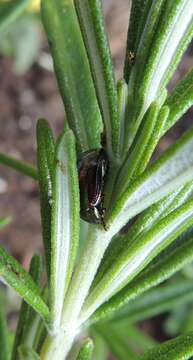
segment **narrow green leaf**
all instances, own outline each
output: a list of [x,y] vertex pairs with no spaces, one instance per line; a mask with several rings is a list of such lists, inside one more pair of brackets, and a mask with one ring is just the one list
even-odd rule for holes
[[94,278],[105,251],[111,239],[111,234],[107,231],[101,226],[92,224],[89,224],[86,242],[78,262],[77,263],[67,294],[65,298],[63,309],[62,324],[64,328],[72,328],[79,327],[79,323],[78,325],[77,322],[81,309],[86,298],[88,294]]
[[24,345],[21,345],[18,350],[19,356],[19,360],[40,360],[40,358],[38,354],[31,348]]
[[[169,65],[167,70],[164,75],[162,81],[159,94],[160,95],[163,90],[167,85],[171,79],[178,65],[182,58],[182,57],[191,41],[193,36],[193,15],[192,18],[189,17],[190,20],[188,25],[177,47],[174,55]],[[191,4],[187,6],[187,11],[184,7],[185,11],[182,15],[186,20],[188,23],[188,18],[186,18],[186,10],[188,13],[191,5]],[[178,27],[180,23],[181,20],[182,24],[184,22],[183,18],[182,18],[178,20],[178,23],[176,27]]]
[[106,251],[92,286],[95,287],[100,280],[101,280],[108,270],[117,260],[120,254],[126,246],[129,247],[135,240],[138,236],[146,233],[157,221],[162,219],[172,212],[180,206],[192,195],[193,189],[193,182],[191,182],[174,192],[173,192],[149,208],[140,215],[135,222],[131,227],[127,234],[123,235],[119,235],[114,237]]
[[163,79],[166,77],[166,73],[178,51],[182,46],[184,51],[184,43],[191,41],[191,35],[186,40],[187,31],[191,28],[193,32],[193,9],[191,0],[177,0],[174,2],[166,2],[164,10],[162,14],[161,20],[156,30],[156,37],[154,40],[154,44],[151,49],[148,62],[145,69],[143,84],[142,84],[140,92],[146,93],[144,104],[146,109],[153,100],[154,100],[159,91],[160,87],[163,83]]
[[151,51],[152,46],[154,46],[155,39],[155,35],[157,30],[157,26],[160,20],[160,16],[164,6],[165,0],[158,0],[154,1],[150,0],[145,2],[145,6],[144,11],[146,16],[143,20],[143,28],[140,28],[141,34],[138,34],[138,43],[139,41],[138,47],[136,50],[135,58],[136,56],[135,64],[132,70],[131,77],[129,83],[129,95],[131,91],[135,92],[133,94],[134,97],[136,95],[135,91],[138,91],[139,86],[143,78],[143,74],[147,66],[148,61]]
[[41,215],[42,227],[42,232],[44,244],[46,264],[48,279],[50,275],[50,262],[51,240],[51,215],[52,193],[52,176],[54,164],[55,148],[54,140],[52,132],[46,120],[40,119],[37,123],[37,158],[38,172],[40,192]]
[[6,226],[11,222],[11,217],[5,216],[7,217],[1,217],[0,220],[0,229],[2,229]]
[[187,264],[193,261],[193,238],[190,233],[190,235],[185,242],[180,242],[176,248],[171,247],[171,251],[166,251],[164,256],[157,259],[151,264],[129,284],[109,301],[104,304],[96,311],[91,320],[94,322],[110,316],[114,315],[117,310],[121,308],[129,302],[146,291],[157,285],[161,283],[180,270]]
[[136,1],[132,1],[132,2],[129,21],[129,25],[127,37],[127,46],[125,60],[124,73],[124,77],[127,83],[129,80],[129,78],[131,70],[135,61],[136,54],[139,43],[139,40],[141,36],[141,29],[143,29],[147,16],[149,9],[150,9],[152,0],[134,0]]
[[77,358],[77,360],[90,360],[92,359],[93,349],[94,351],[94,346],[93,341],[89,338],[85,340],[82,345],[78,355]]
[[105,130],[107,151],[110,159],[115,160],[119,155],[120,139],[117,106],[117,93],[115,83],[114,73],[108,41],[105,30],[102,9],[101,0],[95,0],[91,1],[87,0],[75,0],[75,4],[81,27],[90,63],[99,103],[105,126]]
[[96,149],[101,147],[101,134],[103,130],[102,121],[90,70],[90,68],[79,25],[73,1],[69,0],[42,0],[42,17],[53,57],[55,70],[60,90],[64,103],[68,121],[75,134],[79,150],[84,151],[91,149]]
[[14,258],[10,255],[0,246],[0,276],[3,281],[10,286],[19,293],[19,294],[34,310],[40,314],[40,316],[46,320],[48,320],[49,311],[47,306],[43,300],[40,293],[39,289],[35,283],[32,278]]
[[144,73],[147,66],[149,57],[154,43],[154,38],[157,30],[157,26],[159,22],[160,15],[162,11],[162,7],[164,6],[165,0],[160,0],[156,1],[148,0],[150,1],[145,1],[144,10],[142,10],[143,18],[140,25],[139,29],[139,33],[137,37],[137,41],[138,45],[136,51],[134,54],[135,59],[132,67],[128,85],[129,98],[129,102],[127,118],[128,119],[125,134],[125,147],[127,151],[129,147],[130,148],[143,117],[150,105],[153,101],[157,100],[155,96],[153,100],[152,100],[144,110],[142,116],[140,113],[144,107],[144,94],[139,93],[139,89],[142,87]]
[[71,277],[76,257],[78,243],[79,225],[79,191],[76,154],[74,135],[71,130],[67,130],[61,137],[58,142],[56,149],[55,171],[54,178],[53,188],[51,234],[51,270],[50,295],[51,317],[53,324],[53,329],[57,329],[60,323],[64,297],[66,291]]
[[129,185],[127,190],[123,192],[119,199],[117,199],[111,213],[111,216],[109,220],[109,231],[115,234],[133,217],[154,203],[158,202],[162,198],[163,198],[168,194],[192,180],[193,174],[193,157],[191,158],[193,142],[193,130],[191,129],[172,146],[140,176],[130,185]]
[[148,143],[147,142],[146,148],[145,148],[138,166],[135,173],[135,177],[143,173],[147,166],[156,147],[161,137],[163,132],[163,128],[164,128],[168,118],[169,114],[169,107],[167,106],[163,106],[160,111],[158,116],[154,127]]
[[88,318],[100,305],[106,301],[127,284],[156,256],[171,243],[182,233],[193,224],[193,200],[191,199],[182,206],[171,213],[166,217],[158,222],[148,231],[137,238],[130,246],[126,246],[119,255],[119,256],[105,274],[101,280],[89,295],[83,307],[82,313],[82,318]]
[[35,335],[33,344],[33,348],[36,349],[37,352],[40,353],[42,347],[47,335],[47,330],[45,326],[45,325],[41,319],[38,320],[40,321],[37,321],[34,327],[35,331]]
[[126,316],[125,319],[112,320],[107,322],[108,325],[110,329],[115,329],[115,330],[123,340],[127,342],[132,349],[139,354],[141,354],[145,351],[151,348],[157,344],[157,342],[147,334],[145,333],[136,326],[128,322],[128,320]]
[[174,125],[183,115],[193,104],[193,68],[176,86],[169,97],[168,97],[166,101],[166,105],[169,106],[170,112],[169,116],[163,130],[164,130],[162,135]]
[[[142,177],[136,180],[127,192],[131,191],[131,200],[128,207],[123,208],[118,205],[112,210],[113,220],[109,222],[109,226],[106,232],[100,227],[92,225],[88,233],[88,240],[78,265],[74,274],[72,283],[66,298],[63,315],[63,320],[68,327],[67,322],[73,323],[78,315],[84,301],[87,295],[97,271],[100,263],[111,240],[128,221],[131,218],[162,198],[179,188],[183,185],[191,181],[193,169],[191,163],[191,151],[193,144],[192,135],[193,137],[193,130],[186,133],[182,139],[168,150],[164,156],[157,161],[144,173]],[[122,197],[123,204],[128,198]],[[79,295],[76,299],[77,291]],[[89,257],[90,261],[86,261]],[[81,290],[80,288],[81,281]]]
[[[31,328],[32,322],[32,317],[35,317],[34,310],[23,300],[21,305],[17,327],[14,342],[12,354],[12,360],[17,360],[18,354],[18,348],[21,344],[25,344],[29,346],[33,344],[29,344],[29,336],[28,338],[29,330],[30,326]],[[42,260],[40,256],[36,254],[32,257],[32,259],[30,265],[29,273],[36,284],[39,285],[40,279],[42,272],[43,268],[42,267]],[[31,337],[30,341],[33,343],[33,338]]]
[[[192,194],[193,190],[193,182],[188,182],[185,186],[181,187],[168,195],[163,199],[153,205],[142,213],[138,218],[131,228],[129,232],[129,238],[134,239],[139,235],[146,232],[148,230],[159,220],[163,219],[169,214],[185,203]],[[126,235],[124,238],[128,237]]]
[[109,346],[114,355],[120,360],[126,360],[130,359],[134,360],[138,358],[136,354],[129,345],[128,341],[122,337],[115,327],[114,328],[107,323],[106,323],[99,325],[100,324],[95,325],[95,328],[99,333],[105,340]]
[[33,0],[16,0],[7,2],[5,1],[1,2],[0,7],[0,32],[5,31],[10,25],[13,22],[17,19],[32,1]]
[[1,360],[9,360],[9,348],[8,337],[8,333],[6,317],[5,309],[2,303],[0,301],[0,342],[1,356]]
[[[129,327],[127,324],[127,331],[129,339],[133,342],[134,346],[136,343],[137,348],[140,350],[147,350],[151,348],[156,345],[157,341],[154,339],[148,334],[142,330],[141,330],[136,326],[132,325],[134,324],[129,324]],[[116,326],[120,323],[119,322],[115,322]],[[121,320],[121,322],[126,322],[125,320]]]
[[94,349],[93,354],[95,360],[107,360],[108,358],[109,350],[108,352],[108,347],[106,342],[100,334],[95,330],[94,326],[89,329],[89,333],[90,333],[93,340],[94,345]]
[[120,319],[124,319],[127,318],[129,322],[133,322],[142,321],[147,318],[150,318],[164,312],[171,311],[175,308],[179,308],[179,306],[184,304],[191,303],[193,298],[193,285],[192,280],[182,280],[175,283],[169,283],[156,288],[150,290],[137,298],[119,311],[115,316],[116,321]]
[[35,168],[27,163],[24,162],[7,155],[0,153],[0,164],[6,165],[7,166],[25,175],[34,179],[35,180],[39,179],[38,178],[37,172]]
[[151,350],[147,351],[144,355],[139,358],[141,360],[168,360],[166,359],[173,360],[188,360],[193,354],[193,331],[188,333],[180,336],[174,339],[167,341],[162,344],[157,346]]
[[117,174],[118,174],[120,170],[120,166],[123,158],[124,145],[125,127],[125,119],[126,111],[128,103],[128,87],[124,80],[120,80],[117,84],[118,109],[119,127],[119,147],[118,145],[119,160],[117,157],[117,162],[113,164],[110,164],[109,170],[108,171],[108,175],[105,184],[105,191],[104,189],[105,197],[105,201],[104,206],[105,208],[109,208],[109,206],[114,189],[115,181],[116,183]]
[[147,150],[148,143],[150,140],[155,127],[159,111],[159,104],[155,103],[152,103],[145,116],[142,124],[142,128],[130,154],[126,160],[125,164],[123,166],[123,171],[119,174],[118,181],[118,187],[123,190],[125,189],[125,185],[128,186],[129,182],[134,178],[136,173],[137,173],[137,168],[140,167],[141,162],[141,158],[143,158],[144,154]]
[[124,144],[125,128],[126,112],[128,104],[128,87],[125,81],[124,80],[120,80],[117,84],[117,91],[118,103],[118,107],[119,127],[119,150],[120,158],[124,157],[123,156]]
[[[134,70],[137,78],[133,75],[134,79],[130,78],[130,85],[129,96],[131,94],[130,117],[128,124],[128,129],[126,133],[126,139],[129,147],[132,143],[144,115],[151,103],[157,99],[160,96],[171,77],[178,63],[193,35],[193,15],[192,0],[177,0],[174,2],[166,1],[154,36],[152,45],[150,48],[148,56],[148,60],[145,64],[143,74],[138,70],[136,65]],[[134,88],[136,91],[134,96],[133,94]],[[141,65],[139,61],[139,68]],[[157,4],[157,1],[153,3]],[[144,45],[142,41],[142,46]]]

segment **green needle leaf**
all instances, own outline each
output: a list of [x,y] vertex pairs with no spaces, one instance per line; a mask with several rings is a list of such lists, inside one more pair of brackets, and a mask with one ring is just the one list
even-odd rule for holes
[[32,349],[31,348],[24,345],[21,345],[19,348],[18,352],[19,354],[19,360],[40,360],[40,358],[38,354]]
[[167,106],[163,106],[160,111],[159,113],[155,124],[149,140],[145,148],[141,158],[139,164],[136,169],[135,176],[138,176],[143,173],[147,166],[156,147],[162,135],[163,131],[163,129],[168,119],[169,113],[169,107]]
[[142,16],[139,27],[136,41],[138,46],[135,48],[133,65],[132,62],[130,66],[130,71],[131,71],[128,85],[129,99],[128,113],[127,116],[128,121],[126,125],[125,140],[125,147],[127,151],[130,147],[142,120],[143,117],[152,102],[156,100],[156,97],[152,100],[144,111],[142,116],[138,116],[142,108],[144,108],[144,94],[141,95],[139,91],[142,85],[143,78],[145,70],[147,66],[149,57],[154,43],[153,40],[155,36],[160,16],[165,0],[160,0],[154,1],[150,0],[146,0],[143,8],[142,12]]
[[10,286],[16,291],[17,291],[22,298],[37,312],[38,312],[43,319],[48,320],[49,311],[47,306],[43,300],[41,296],[40,291],[30,275],[26,272],[20,264],[1,247],[0,248],[0,276],[3,281]]
[[[160,19],[160,17],[165,1],[165,0],[148,1],[146,0],[144,5],[144,10],[143,9],[140,11],[144,11],[142,21],[143,25],[143,28],[138,29],[142,32],[137,36],[138,44],[138,48],[134,50],[136,51],[135,56],[136,58],[135,65],[132,70],[131,77],[129,83],[129,93],[134,90],[134,95],[136,95],[135,92],[139,87],[139,84],[141,84],[142,77],[147,65],[152,46],[153,46],[158,23]],[[133,84],[134,86],[133,90],[132,88]]]
[[99,103],[105,126],[105,130],[107,151],[110,159],[116,160],[117,156],[119,157],[118,151],[120,146],[120,140],[117,107],[117,94],[111,57],[104,25],[102,10],[101,0],[95,0],[91,1],[87,0],[75,0],[75,4],[85,42],[86,47],[96,88]]
[[53,56],[55,70],[62,98],[64,103],[68,121],[76,136],[76,140],[80,151],[85,151],[91,149],[96,149],[101,147],[101,135],[103,128],[101,116],[91,75],[90,68],[79,25],[74,5],[71,0],[42,0],[42,19],[47,33],[51,51]]
[[24,162],[7,155],[0,153],[0,164],[6,165],[7,166],[25,175],[34,179],[35,180],[39,179],[38,178],[37,172],[35,168],[27,163]]
[[[143,157],[145,157],[145,153],[148,151],[147,147],[155,128],[158,116],[159,110],[159,106],[156,102],[151,105],[146,114],[143,121],[141,130],[137,140],[136,141],[131,152],[123,166],[123,169],[119,175],[118,180],[118,187],[123,190],[125,189],[125,185],[128,186],[129,182],[133,179],[138,172],[137,170],[140,166],[142,162]],[[144,161],[144,168],[146,164]]]
[[45,250],[45,254],[47,273],[49,279],[50,273],[50,263],[51,241],[51,214],[52,192],[52,176],[54,164],[55,148],[54,140],[52,132],[46,120],[40,119],[37,123],[37,158],[38,172],[40,192],[41,215],[42,227],[43,238]]
[[99,325],[100,324],[95,325],[95,328],[99,333],[105,340],[109,346],[113,354],[120,360],[126,360],[130,359],[135,360],[138,358],[136,354],[129,345],[128,342],[128,338],[127,340],[122,337],[119,331],[116,330],[116,327],[112,327],[111,324],[106,323]]
[[118,107],[119,127],[119,147],[120,161],[123,155],[124,146],[125,126],[126,113],[128,102],[128,87],[125,81],[124,80],[120,80],[117,84],[117,91],[118,103]]
[[193,104],[193,68],[177,85],[174,89],[171,94],[167,99],[166,101],[166,105],[169,106],[170,112],[169,116],[165,125],[163,131],[162,135],[172,127],[183,115]]
[[130,219],[154,203],[155,203],[176,189],[192,180],[193,172],[193,157],[191,158],[193,142],[193,130],[191,129],[178,141],[172,146],[156,161],[139,177],[136,179],[120,197],[116,202],[111,214],[109,221],[109,226],[111,223],[110,231],[115,235],[128,221]]
[[[86,317],[99,307],[102,303],[106,301],[134,278],[149,262],[171,243],[182,233],[193,224],[193,200],[191,199],[182,206],[171,213],[166,217],[158,222],[148,231],[144,235],[140,235],[132,244],[125,247],[119,255],[115,263],[110,267],[96,287],[92,290],[83,307],[83,313],[82,317]],[[85,316],[84,312],[87,313]]]
[[93,349],[94,351],[94,346],[93,341],[89,338],[87,339],[86,339],[83,343],[78,355],[76,359],[79,360],[90,360],[92,359]]
[[7,29],[11,24],[13,22],[17,19],[32,1],[33,0],[16,0],[12,1],[6,2],[1,2],[0,7],[0,32],[7,30]]
[[[127,47],[125,60],[124,75],[126,82],[128,82],[131,71],[132,68],[135,61],[136,53],[138,48],[139,42],[141,35],[141,33],[144,27],[146,19],[147,19],[148,12],[151,7],[152,0],[134,0],[136,1],[132,1],[132,2],[129,21],[129,25],[127,37]],[[132,56],[133,54],[134,58],[132,60]]]
[[158,221],[164,218],[173,211],[183,204],[192,195],[193,189],[193,182],[186,185],[178,190],[170,194],[160,201],[153,205],[141,214],[139,216],[135,222],[131,227],[127,234],[115,236],[115,237],[111,242],[109,246],[106,251],[96,276],[93,284],[94,288],[106,273],[111,266],[116,262],[120,254],[126,246],[129,247],[135,240],[138,236],[144,234]]
[[[34,317],[35,317],[34,310],[23,300],[21,305],[17,327],[15,337],[12,354],[12,360],[17,360],[18,354],[18,347],[22,344],[24,344],[29,345],[29,343],[26,344],[26,341],[29,341],[28,337],[29,331],[30,326],[31,328],[33,316]],[[31,262],[30,267],[29,273],[36,284],[39,286],[41,276],[43,268],[42,259],[39,255],[35,254],[32,258]],[[33,343],[33,338],[32,335],[30,341]]]
[[110,316],[114,315],[116,311],[141,294],[155,286],[161,283],[183,268],[187,264],[193,261],[193,238],[191,232],[187,238],[185,242],[176,242],[177,244],[176,248],[170,246],[167,250],[164,255],[157,259],[145,269],[145,271],[140,274],[130,283],[122,290],[110,300],[99,308],[92,317],[90,320],[94,322]]
[[61,137],[58,142],[56,149],[55,172],[54,177],[52,210],[51,235],[51,269],[50,296],[51,320],[53,323],[53,330],[56,330],[60,323],[64,297],[66,291],[71,277],[76,257],[78,243],[79,225],[79,190],[75,144],[74,136],[71,130],[67,130]]
[[193,332],[189,332],[189,333],[180,336],[176,338],[163,343],[163,344],[159,345],[148,351],[142,356],[138,359],[141,360],[168,360],[166,359],[173,360],[188,360],[193,354]]
[[7,325],[6,314],[5,309],[1,301],[0,302],[0,342],[1,356],[1,360],[9,360],[9,350],[8,333]]
[[0,220],[0,229],[2,229],[6,226],[11,222],[11,217],[7,217],[9,216],[5,217],[1,217]]
[[[144,115],[152,102],[159,98],[172,75],[193,35],[193,9],[191,0],[177,0],[174,2],[166,1],[158,24],[156,28],[155,35],[149,51],[148,58],[144,66],[144,71],[140,71],[141,68],[140,57],[138,67],[136,62],[131,75],[129,84],[130,108],[128,127],[126,133],[126,146],[129,148],[133,141]],[[152,6],[157,7],[157,0]],[[142,46],[145,44],[142,40]],[[150,32],[150,37],[152,36]]]
[[89,333],[90,333],[94,343],[94,354],[93,352],[94,358],[96,360],[107,360],[108,358],[108,353],[109,353],[107,344],[106,342],[98,332],[96,331],[94,326],[89,329]]
[[149,104],[153,101],[158,93],[161,86],[166,75],[165,75],[172,62],[175,55],[179,50],[179,47],[183,47],[183,53],[184,51],[184,44],[191,40],[190,35],[186,41],[187,32],[190,27],[193,32],[193,9],[191,0],[177,0],[174,2],[166,2],[165,8],[162,14],[162,18],[156,30],[157,34],[156,39],[154,39],[154,46],[152,47],[147,66],[146,65],[144,76],[144,82],[141,88],[141,90],[144,94],[148,87],[148,91],[146,93],[144,106],[147,108]]
[[127,318],[129,322],[133,322],[142,321],[147,318],[150,318],[164,312],[171,311],[183,304],[191,303],[193,296],[193,285],[192,280],[182,280],[175,283],[169,283],[156,288],[150,290],[129,303],[129,304],[119,311],[115,316],[116,321],[120,319],[125,319]]
[[136,346],[139,351],[141,350],[144,351],[149,349],[156,345],[156,340],[154,339],[149,335],[138,328],[139,327],[132,324],[129,324],[127,319],[124,319],[120,321],[111,321],[110,323],[121,331],[124,331],[126,334],[127,338],[129,338],[129,342],[130,340],[135,347],[136,349]]

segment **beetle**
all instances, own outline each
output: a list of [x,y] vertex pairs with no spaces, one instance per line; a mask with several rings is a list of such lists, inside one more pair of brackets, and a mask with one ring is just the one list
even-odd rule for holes
[[78,162],[79,183],[80,193],[80,201],[81,205],[80,214],[82,219],[90,223],[101,224],[106,228],[104,221],[105,208],[103,208],[104,190],[104,186],[105,178],[107,174],[109,163],[107,155],[104,149],[94,150],[84,152]]

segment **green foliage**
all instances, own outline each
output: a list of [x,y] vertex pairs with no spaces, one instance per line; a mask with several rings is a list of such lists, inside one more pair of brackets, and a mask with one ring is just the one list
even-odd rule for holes
[[[55,70],[66,111],[69,123],[76,135],[77,143],[81,151],[85,151],[91,149],[100,148],[101,134],[103,130],[100,111],[98,105],[94,86],[91,75],[86,52],[81,34],[75,9],[73,4],[70,0],[62,1],[58,0],[54,1],[48,1],[42,1],[42,17],[45,28],[49,35],[48,38],[54,61]],[[60,16],[64,13],[64,17]]]
[[92,340],[90,339],[86,339],[83,343],[81,348],[77,357],[77,360],[90,360],[92,359],[92,355],[94,346]]
[[1,356],[2,360],[9,360],[9,352],[8,335],[8,331],[7,326],[6,315],[4,307],[1,301],[0,304],[0,340]]
[[39,19],[33,14],[25,13],[10,24],[6,30],[1,34],[0,41],[0,53],[13,59],[13,64],[12,68],[14,73],[17,75],[21,75],[26,73],[37,59],[39,55],[42,44],[41,45],[42,40],[39,35],[40,28],[39,23]]
[[37,353],[30,348],[26,346],[22,345],[23,346],[20,346],[18,351],[19,353],[19,360],[40,360],[40,358]]
[[121,155],[120,151],[121,147],[120,138],[121,129],[119,125],[118,119],[117,98],[117,94],[111,57],[103,21],[102,6],[100,0],[95,0],[91,2],[87,0],[75,0],[75,4],[80,23],[82,30],[86,48],[88,53],[88,57],[90,61],[93,78],[96,87],[97,95],[105,127],[106,140],[107,144],[106,146],[109,157],[112,161],[120,160],[119,159]]
[[97,331],[95,327],[90,327],[89,331],[93,340],[94,344],[94,349],[93,354],[95,359],[98,360],[107,360],[108,356],[108,352],[109,352],[108,346],[104,338]]
[[193,354],[193,333],[191,332],[180,336],[175,339],[173,339],[155,347],[154,349],[150,350],[141,357],[138,359],[145,360],[152,360],[156,359],[161,360],[168,360],[166,359],[175,360],[188,360]]
[[10,223],[11,219],[10,217],[1,217],[0,220],[0,229],[4,228],[4,227]]
[[[5,283],[15,289],[23,299],[12,352],[12,360],[34,359],[48,360],[65,358],[74,353],[78,360],[107,359],[109,349],[119,359],[187,359],[193,355],[193,337],[192,332],[160,345],[137,328],[134,323],[161,313],[187,306],[191,302],[193,292],[192,279],[188,279],[186,272],[168,279],[193,261],[193,129],[190,129],[155,160],[150,161],[161,138],[193,104],[192,87],[193,74],[192,69],[177,85],[171,94],[167,94],[166,87],[193,35],[193,13],[192,0],[138,0],[132,2],[123,79],[116,84],[100,0],[41,0],[41,14],[53,58],[56,76],[67,116],[63,131],[55,142],[49,123],[43,119],[37,121],[37,170],[30,165],[1,153],[0,162],[38,181],[40,193],[40,202],[46,273],[41,280],[42,268],[41,257],[33,255],[29,273],[11,256],[0,247],[0,275]],[[109,159],[109,172],[105,181],[105,228],[100,224],[84,224],[80,219],[80,202],[77,163],[77,154],[94,149],[99,149],[104,146]],[[0,5],[0,30],[5,29],[25,8],[28,1],[17,1]],[[4,350],[4,359],[9,360],[10,348],[4,313],[0,313],[1,346]],[[83,330],[93,337],[80,342],[79,336]],[[8,223],[9,218],[0,218],[0,228]],[[91,182],[93,194],[96,179]],[[185,328],[192,327],[192,319]],[[127,225],[128,229],[123,234],[122,229]]]
[[19,172],[36,180],[37,180],[37,172],[35,168],[34,168],[30,165],[29,164],[14,158],[5,154],[1,153],[0,154],[0,164],[6,165],[7,166]]
[[78,179],[76,160],[76,156],[74,136],[71,130],[67,129],[60,138],[56,146],[56,151],[54,163],[53,184],[52,204],[51,225],[51,252],[50,295],[51,317],[53,320],[53,328],[59,326],[61,319],[64,295],[67,289],[72,273],[77,253],[79,226],[79,202]]
[[181,116],[192,106],[193,102],[193,70],[191,70],[177,85],[174,89],[170,96],[168,97],[166,101],[166,105],[169,106],[170,112],[165,126],[164,127],[164,132],[166,131],[178,121]]
[[[119,320],[106,322],[93,326],[95,332],[97,332],[107,343],[112,353],[119,359],[128,359],[129,356],[132,359],[138,359],[138,355],[147,350],[155,346],[156,342],[149,336],[135,326],[130,324],[127,318]],[[102,356],[101,359],[105,359]]]
[[130,322],[134,322],[141,321],[147,318],[150,318],[156,315],[166,312],[170,311],[174,311],[175,307],[179,311],[181,305],[186,304],[192,302],[193,288],[191,280],[186,280],[182,279],[175,283],[168,282],[168,284],[163,285],[150,290],[146,293],[138,297],[123,308],[115,314],[115,319],[123,319],[127,318]]
[[0,276],[8,285],[13,287],[28,304],[45,319],[48,319],[49,311],[47,306],[43,300],[41,296],[40,291],[33,279],[22,267],[18,262],[1,247],[0,250]]
[[109,324],[101,324],[103,325],[99,325],[95,326],[96,330],[101,334],[109,346],[114,355],[117,356],[118,359],[122,360],[126,360],[129,358],[136,360],[137,356],[128,343],[128,338],[124,339],[122,335],[119,330],[119,329],[114,328]]
[[102,305],[95,313],[91,319],[93,321],[98,321],[103,318],[110,316],[116,311],[147,290],[159,284],[177,272],[181,269],[187,264],[193,261],[193,245],[192,234],[190,233],[185,238],[175,243],[166,250],[168,251],[163,252],[162,255],[151,264],[128,285],[116,295],[107,302]]
[[40,119],[37,124],[37,157],[38,175],[40,191],[41,216],[42,224],[42,232],[45,250],[46,265],[47,269],[48,277],[50,276],[50,263],[51,241],[51,205],[52,197],[53,177],[52,173],[54,164],[55,148],[54,139],[50,128],[48,124],[45,119]]
[[[36,316],[34,310],[23,300],[22,302],[18,320],[16,332],[14,342],[12,354],[12,360],[16,360],[18,356],[19,347],[22,346],[26,345],[31,346],[33,345],[33,337],[31,331],[32,326],[31,325],[35,316]],[[30,266],[29,272],[36,284],[39,286],[43,268],[42,261],[41,257],[39,255],[35,254],[32,258]],[[22,352],[21,350],[20,348],[20,352]]]
[[0,5],[0,32],[2,32],[8,29],[9,29],[9,27],[20,15],[25,10],[32,0],[14,0],[7,2],[3,0]]

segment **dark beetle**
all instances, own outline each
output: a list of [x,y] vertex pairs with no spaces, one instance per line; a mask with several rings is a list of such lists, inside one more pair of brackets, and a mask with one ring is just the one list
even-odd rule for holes
[[79,178],[80,196],[81,209],[80,212],[81,218],[88,222],[93,223],[102,223],[105,229],[104,217],[103,200],[104,183],[105,177],[107,173],[108,167],[108,159],[105,151],[103,149],[99,150],[94,150],[83,153],[81,158],[78,163]]

